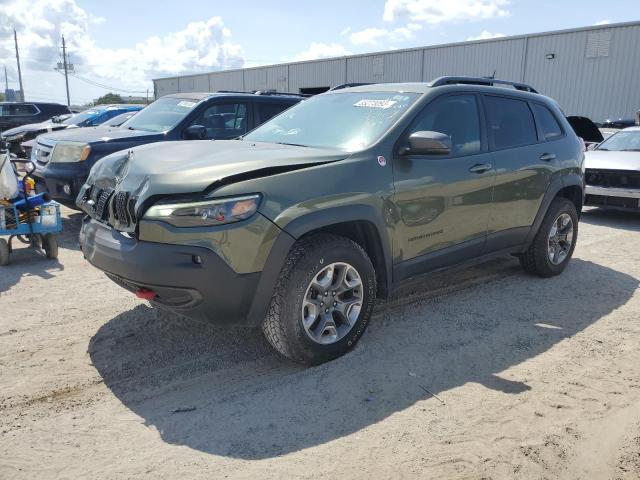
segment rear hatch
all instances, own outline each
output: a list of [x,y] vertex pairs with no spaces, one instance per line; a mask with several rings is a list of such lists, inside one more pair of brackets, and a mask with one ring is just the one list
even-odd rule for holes
[[570,116],[566,119],[572,127],[577,136],[581,137],[587,144],[599,143],[603,141],[604,137],[598,128],[589,118],[580,116]]

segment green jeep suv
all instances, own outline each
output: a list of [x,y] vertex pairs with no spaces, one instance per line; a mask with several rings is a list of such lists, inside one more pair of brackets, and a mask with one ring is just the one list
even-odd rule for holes
[[526,271],[546,278],[563,272],[574,251],[584,190],[582,145],[555,102],[525,84],[466,77],[443,77],[428,83],[366,85],[332,91],[303,101],[237,140],[162,142],[112,154],[97,162],[77,197],[77,205],[87,213],[79,236],[85,258],[118,284],[155,304],[189,317],[224,324],[260,326],[275,350],[296,361],[312,365],[336,358],[352,348],[366,329],[377,297],[386,297],[404,280],[426,272],[496,255],[513,254]]

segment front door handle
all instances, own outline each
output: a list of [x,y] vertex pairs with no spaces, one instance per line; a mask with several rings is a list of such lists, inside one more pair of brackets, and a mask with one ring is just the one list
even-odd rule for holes
[[552,153],[544,153],[539,157],[541,161],[551,161],[556,159],[556,155]]
[[469,172],[479,174],[484,173],[492,169],[492,165],[487,163],[483,163],[485,164],[477,164],[469,168]]

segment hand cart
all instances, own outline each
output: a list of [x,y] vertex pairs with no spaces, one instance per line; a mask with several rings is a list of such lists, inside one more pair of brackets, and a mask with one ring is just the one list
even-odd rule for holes
[[[35,165],[28,160],[9,157],[7,152],[7,160],[12,163],[17,174],[16,164],[23,164],[24,176],[19,183],[22,187],[22,197],[12,203],[4,201],[0,203],[0,267],[9,264],[9,258],[12,251],[12,241],[15,239],[40,251],[44,250],[47,258],[55,259],[58,255],[58,246],[55,234],[62,231],[60,205],[53,201],[45,201],[40,197],[41,203],[37,204],[36,199],[30,196],[27,187],[27,180],[32,179],[31,175],[35,170]],[[9,239],[1,238],[6,235]]]

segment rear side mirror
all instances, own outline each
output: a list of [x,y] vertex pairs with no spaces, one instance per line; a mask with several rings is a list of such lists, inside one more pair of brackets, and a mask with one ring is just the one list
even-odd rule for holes
[[192,125],[187,127],[184,133],[184,138],[191,140],[202,140],[206,139],[207,135],[207,131],[205,126],[200,125]]
[[452,144],[451,137],[443,133],[431,131],[420,131],[410,134],[408,141],[409,145],[400,152],[405,155],[424,154],[433,154],[440,155],[449,154],[452,149]]

